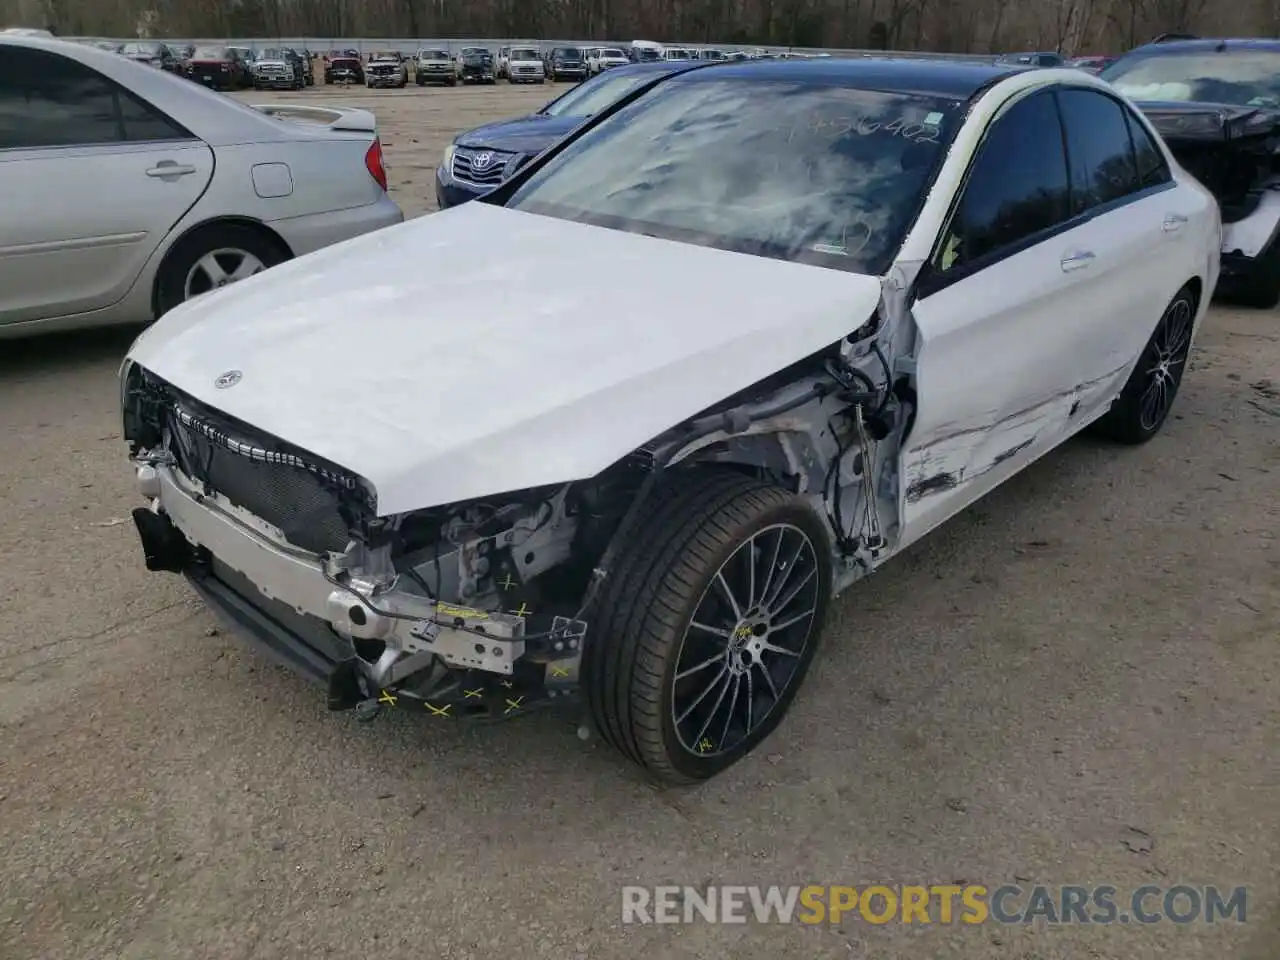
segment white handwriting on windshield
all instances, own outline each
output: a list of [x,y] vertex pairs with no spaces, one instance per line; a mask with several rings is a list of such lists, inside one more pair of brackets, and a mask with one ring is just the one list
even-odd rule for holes
[[816,117],[809,122],[808,129],[811,134],[824,134],[836,138],[850,134],[862,136],[882,135],[897,136],[914,143],[938,143],[938,126],[910,122],[902,116],[885,122],[866,116],[848,117]]

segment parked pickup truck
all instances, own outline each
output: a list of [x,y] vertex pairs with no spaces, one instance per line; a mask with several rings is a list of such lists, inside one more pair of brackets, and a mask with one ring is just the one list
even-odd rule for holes
[[587,60],[590,75],[596,75],[610,68],[629,64],[630,60],[621,49],[612,47],[599,47],[590,49]]
[[406,87],[408,80],[408,72],[406,64],[400,54],[391,52],[380,52],[372,55],[365,72],[366,86],[370,89],[377,87]]
[[417,51],[414,64],[415,83],[420,87],[430,83],[438,83],[454,87],[457,82],[457,64],[447,50],[438,48],[425,48]]

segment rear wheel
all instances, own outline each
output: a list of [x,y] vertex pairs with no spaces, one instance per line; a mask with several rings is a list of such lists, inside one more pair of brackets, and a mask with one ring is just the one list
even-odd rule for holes
[[1173,405],[1186,367],[1197,306],[1196,299],[1190,287],[1183,287],[1169,304],[1120,394],[1108,412],[1096,422],[1096,433],[1118,442],[1137,445],[1151,439],[1160,431]]
[[212,225],[196,231],[176,244],[167,256],[157,279],[156,296],[156,314],[157,318],[181,303],[259,273],[289,258],[289,254],[276,242],[258,230],[242,224],[227,223]]
[[826,527],[810,508],[784,489],[736,474],[707,472],[680,479],[658,494],[644,526],[621,556],[591,618],[593,636],[583,658],[583,692],[602,737],[656,778],[673,783],[689,783],[715,776],[754,749],[776,728],[792,701],[816,652],[830,590],[832,568]]

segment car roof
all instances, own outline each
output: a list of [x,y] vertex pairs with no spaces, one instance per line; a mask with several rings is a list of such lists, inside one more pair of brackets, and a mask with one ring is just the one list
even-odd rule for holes
[[1165,55],[1179,53],[1207,53],[1211,52],[1228,53],[1255,50],[1280,52],[1280,39],[1264,38],[1204,38],[1188,40],[1170,40],[1145,44],[1127,52],[1125,56],[1137,53],[1145,55]]
[[842,86],[966,100],[1002,79],[1022,73],[1031,68],[1021,65],[920,58],[833,58],[827,59],[733,61],[696,64],[688,79],[707,77],[803,82],[825,85]]

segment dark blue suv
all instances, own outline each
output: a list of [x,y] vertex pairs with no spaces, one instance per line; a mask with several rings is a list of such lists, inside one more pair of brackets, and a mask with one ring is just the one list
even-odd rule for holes
[[613,68],[573,88],[532,115],[485,125],[460,134],[446,150],[436,175],[436,195],[439,209],[445,209],[482,195],[497,186],[529,160],[567,135],[593,115],[609,107],[625,96],[668,75],[711,65],[685,61],[644,63]]

